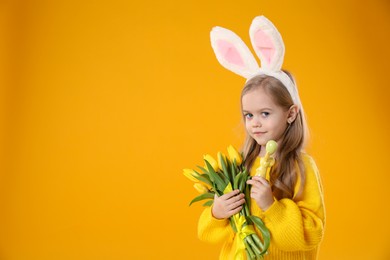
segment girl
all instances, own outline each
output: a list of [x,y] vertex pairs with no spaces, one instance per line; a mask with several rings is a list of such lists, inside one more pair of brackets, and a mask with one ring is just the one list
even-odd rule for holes
[[[247,134],[243,149],[244,160],[244,166],[250,170],[252,178],[246,182],[251,188],[251,214],[260,217],[271,233],[271,243],[265,259],[317,259],[319,245],[323,237],[325,218],[322,189],[317,167],[310,156],[302,152],[306,136],[306,124],[302,107],[295,83],[290,74],[279,69],[283,60],[284,48],[280,35],[271,22],[264,17],[256,17],[250,28],[252,43],[262,62],[262,68],[256,68],[250,74],[251,69],[245,61],[250,56],[239,38],[230,33],[226,38],[226,29],[218,28],[216,33],[212,31],[212,43],[218,59],[225,67],[241,75],[249,75],[241,96],[241,106]],[[229,223],[229,217],[239,212],[245,202],[244,195],[235,190],[214,199],[213,206],[204,210],[199,220],[198,233],[200,239],[209,242],[224,242],[220,255],[220,259],[233,259],[237,252],[233,246],[235,235]],[[265,146],[268,140],[275,140],[279,147],[275,155],[275,164],[265,178],[254,175],[260,163],[260,157],[265,155]],[[263,58],[268,54],[260,53],[262,48],[269,50],[271,45],[275,55],[268,59]],[[228,39],[230,49],[226,50],[224,40]],[[230,57],[231,53],[235,53],[235,58]],[[271,44],[277,41],[279,45]],[[267,35],[270,39],[264,40]]]

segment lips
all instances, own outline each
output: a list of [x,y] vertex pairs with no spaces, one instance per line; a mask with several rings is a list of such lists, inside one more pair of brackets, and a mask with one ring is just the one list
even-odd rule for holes
[[259,136],[264,134],[267,132],[253,132],[253,135]]

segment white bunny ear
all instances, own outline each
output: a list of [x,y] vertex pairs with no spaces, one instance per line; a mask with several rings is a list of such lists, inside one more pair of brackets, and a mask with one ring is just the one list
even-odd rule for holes
[[277,71],[281,69],[283,62],[285,49],[284,44],[282,38],[280,34],[274,25],[268,19],[263,16],[259,16],[254,18],[251,25],[250,30],[250,36],[253,47],[257,55],[260,59],[261,63],[261,68],[266,69],[273,71]]
[[221,65],[227,69],[233,72],[246,78],[249,78],[255,72],[259,69],[259,66],[253,55],[250,51],[246,44],[233,32],[227,29],[220,27],[214,27],[210,33],[211,44],[217,58]]

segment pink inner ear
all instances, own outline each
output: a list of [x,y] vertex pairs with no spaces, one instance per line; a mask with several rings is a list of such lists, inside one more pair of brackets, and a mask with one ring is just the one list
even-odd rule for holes
[[274,44],[272,40],[265,32],[260,29],[254,34],[255,46],[256,49],[260,51],[265,58],[269,65],[271,62],[275,52],[275,48]]
[[244,63],[240,55],[240,54],[232,43],[229,42],[224,40],[218,40],[217,42],[217,46],[224,59],[228,62],[232,64],[234,64],[238,66],[244,66]]

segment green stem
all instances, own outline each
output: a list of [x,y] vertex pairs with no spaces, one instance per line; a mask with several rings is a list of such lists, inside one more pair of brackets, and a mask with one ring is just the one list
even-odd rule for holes
[[258,234],[253,234],[252,238],[253,238],[254,241],[258,246],[263,253],[264,247],[264,246],[260,239],[257,235]]
[[245,239],[252,248],[256,256],[257,257],[261,255],[261,251],[260,250],[254,241],[253,242],[252,236],[247,236]]
[[250,246],[246,240],[244,238],[244,242],[245,244],[246,250],[249,254],[250,255],[250,259],[256,259],[256,257]]

